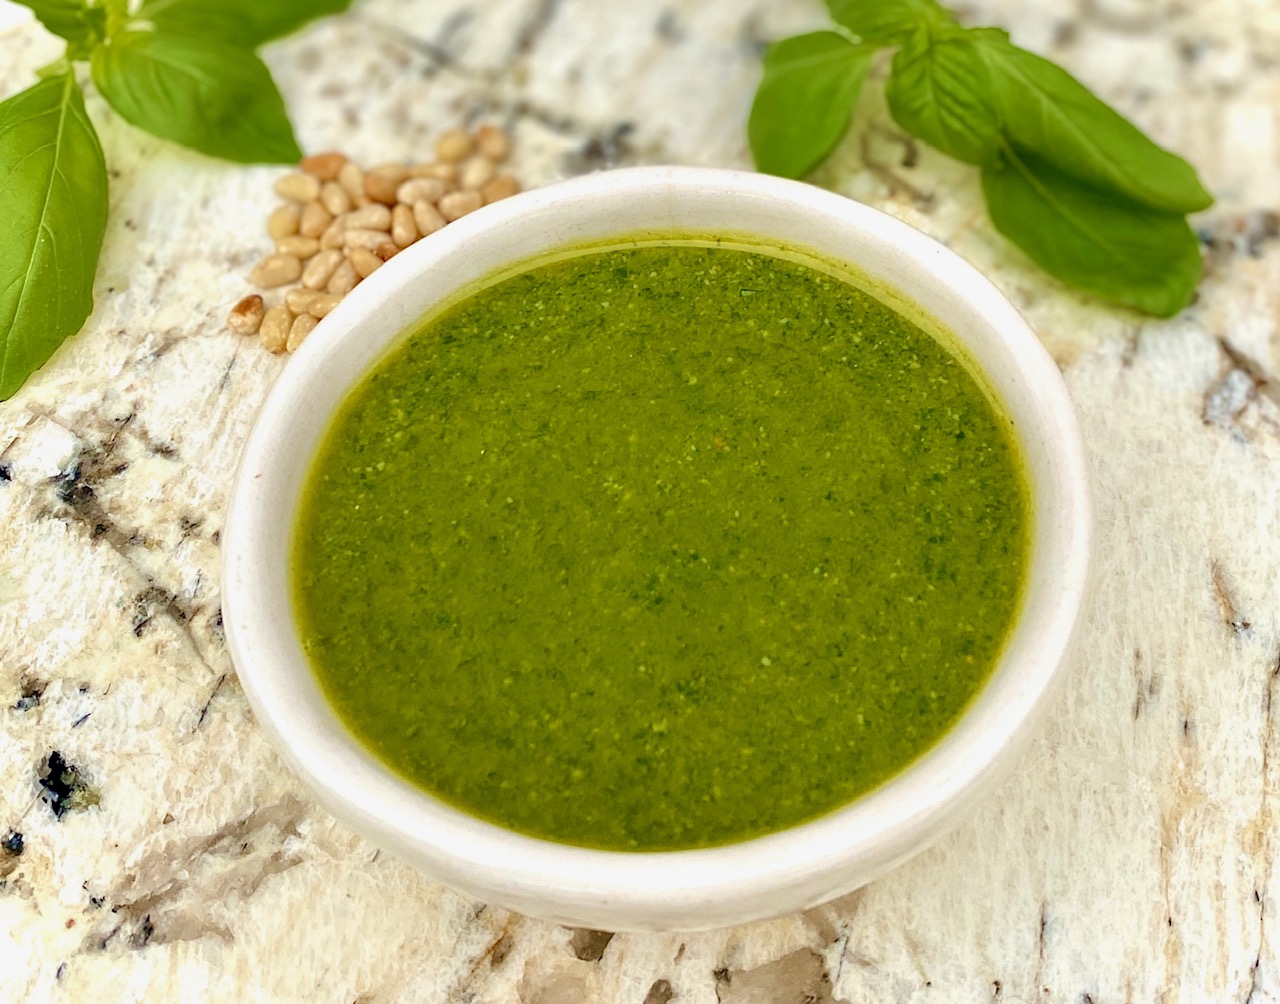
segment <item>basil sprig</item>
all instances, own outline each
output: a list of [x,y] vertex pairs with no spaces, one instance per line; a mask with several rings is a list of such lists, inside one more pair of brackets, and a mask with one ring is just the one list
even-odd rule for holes
[[69,71],[45,79],[0,106],[0,218],[8,221],[0,230],[0,329],[8,332],[0,349],[0,398],[8,398],[51,355],[65,335],[78,330],[92,308],[92,283],[107,216],[107,172],[98,138],[86,114],[81,93]]
[[96,87],[123,119],[157,136],[213,156],[242,163],[292,163],[302,157],[282,100],[266,66],[253,51],[258,45],[292,31],[315,18],[347,9],[350,0],[144,0],[131,14],[127,0],[21,0],[48,30],[68,41],[64,56],[40,72],[38,83],[0,103],[0,219],[7,221],[0,229],[0,400],[10,398],[68,337],[80,329],[93,307],[92,288],[108,216],[107,172],[98,138],[88,116],[72,63],[88,60]]
[[935,0],[826,0],[838,29],[784,40],[768,49],[747,132],[758,168],[789,177],[801,177],[825,159],[847,129],[873,50],[895,48],[885,92],[890,113],[903,129],[946,154],[980,167],[989,214],[996,228],[1049,274],[1099,297],[1158,316],[1173,316],[1192,300],[1202,272],[1198,242],[1184,216],[1213,204],[1190,164],[1155,143],[1058,65],[1012,44],[1005,32],[990,28],[963,29]]

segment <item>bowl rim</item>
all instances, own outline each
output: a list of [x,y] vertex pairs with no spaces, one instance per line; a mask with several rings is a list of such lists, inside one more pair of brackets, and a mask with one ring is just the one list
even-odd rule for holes
[[[563,181],[487,206],[399,254],[348,295],[289,362],[268,394],[241,455],[222,536],[223,616],[229,651],[250,705],[274,746],[327,808],[378,844],[462,891],[551,917],[619,929],[696,927],[776,915],[848,891],[908,856],[972,795],[991,786],[1012,766],[1012,757],[1059,683],[1087,588],[1092,530],[1087,466],[1073,408],[1059,369],[1020,315],[990,281],[960,257],[912,227],[880,211],[816,187],[751,172],[689,167],[622,168]],[[1034,658],[1009,688],[999,714],[975,723],[976,697],[940,741],[893,777],[854,801],[817,819],[739,843],[689,850],[650,852],[605,851],[541,840],[477,819],[437,800],[384,767],[340,727],[319,727],[303,713],[286,675],[271,654],[291,644],[301,652],[292,623],[281,624],[264,616],[260,566],[268,549],[267,526],[278,497],[263,489],[292,414],[307,401],[307,388],[356,350],[352,331],[369,322],[392,295],[450,255],[504,227],[532,225],[571,202],[598,201],[602,210],[628,193],[649,196],[676,188],[718,198],[771,201],[828,213],[841,226],[892,247],[922,276],[944,284],[996,331],[1031,387],[1063,471],[1056,594],[1047,623],[1038,624]],[[398,340],[398,336],[382,339],[371,363],[350,366],[338,402]],[[858,881],[838,883],[815,899],[813,889],[848,869],[852,857],[862,863]],[[981,695],[1006,667],[1003,653]],[[1026,613],[1026,598],[1010,633],[1017,633]],[[494,260],[494,271],[515,262]]]

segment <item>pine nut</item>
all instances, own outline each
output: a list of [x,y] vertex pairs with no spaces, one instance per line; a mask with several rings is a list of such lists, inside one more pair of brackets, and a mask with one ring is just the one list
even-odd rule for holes
[[382,259],[371,250],[358,247],[350,250],[350,261],[361,278],[367,278],[383,264]]
[[452,129],[441,135],[437,142],[436,149],[436,154],[440,161],[453,162],[461,161],[471,153],[472,147],[472,138],[462,129]]
[[506,132],[500,128],[491,124],[485,124],[478,127],[475,132],[475,139],[476,145],[481,153],[493,161],[500,162],[506,159],[510,152],[510,139]]
[[372,202],[391,206],[395,201],[396,185],[389,176],[369,175],[365,181],[365,195]]
[[295,234],[277,240],[276,249],[278,253],[288,254],[304,260],[314,255],[320,249],[318,239]]
[[278,208],[271,213],[267,222],[267,233],[274,241],[298,233],[301,213],[297,206],[291,205],[286,205]]
[[425,201],[420,201],[413,204],[413,211],[417,228],[421,235],[425,236],[435,232],[444,227],[447,222],[435,205]]
[[318,290],[325,288],[336,270],[343,261],[342,252],[336,249],[328,249],[321,251],[309,261],[302,275],[302,284],[309,289]]
[[320,200],[327,211],[336,217],[348,212],[352,207],[351,199],[344,187],[335,181],[328,181],[322,186]]
[[449,129],[437,138],[435,162],[414,164],[384,163],[366,171],[339,151],[327,151],[302,158],[296,170],[274,180],[275,191],[287,202],[271,211],[265,224],[276,250],[254,266],[249,279],[262,288],[286,286],[280,304],[269,309],[262,296],[255,293],[241,299],[226,318],[229,330],[257,337],[273,353],[296,350],[315,327],[358,284],[409,245],[483,206],[520,192],[518,179],[497,169],[512,153],[512,137],[501,126],[487,122],[471,129]]
[[293,319],[289,310],[280,304],[271,308],[266,312],[259,331],[259,339],[264,348],[273,353],[280,353],[285,349]]
[[332,181],[338,178],[340,170],[347,164],[347,156],[337,152],[326,152],[306,157],[298,164],[301,170],[323,182]]
[[402,162],[396,161],[392,161],[379,164],[369,170],[368,174],[377,174],[381,176],[398,178],[397,185],[408,177],[408,165]]
[[276,253],[269,256],[258,263],[250,273],[250,283],[261,288],[272,288],[292,282],[298,279],[302,271],[302,265],[298,258],[292,255]]
[[312,175],[300,173],[291,173],[277,180],[274,187],[276,192],[284,198],[301,203],[306,203],[312,201],[318,197],[320,190],[320,181]]
[[252,294],[245,297],[237,303],[228,316],[227,325],[230,330],[238,334],[248,336],[257,333],[264,317],[264,300],[259,294]]
[[344,233],[344,244],[348,249],[355,248],[363,248],[371,251],[384,242],[391,240],[390,234],[386,231],[367,229],[354,229],[348,228]]
[[437,178],[417,177],[402,183],[397,190],[396,196],[398,202],[410,206],[419,201],[435,202],[447,192],[448,188],[445,182]]
[[345,230],[344,217],[333,221],[321,236],[319,240],[321,250],[339,249],[343,246]]
[[352,211],[343,219],[344,226],[349,229],[389,230],[392,222],[392,212],[386,205],[376,204],[371,204]]
[[419,236],[413,212],[409,205],[399,204],[394,207],[391,234],[393,242],[401,248],[406,247],[415,242]]
[[396,200],[396,191],[399,186],[408,176],[408,169],[404,165],[392,164],[384,164],[370,171],[365,178],[365,193],[372,201],[389,205],[394,204]]
[[359,198],[364,197],[364,174],[358,165],[348,162],[341,168],[337,179],[354,203]]
[[445,194],[438,204],[439,213],[448,222],[453,222],[481,207],[483,200],[479,192],[467,190]]
[[328,295],[317,290],[304,287],[296,287],[285,293],[285,304],[291,312],[296,314],[310,311],[317,298]]
[[293,321],[287,336],[286,347],[287,351],[291,353],[296,351],[318,323],[318,319],[309,314],[300,314]]
[[478,156],[466,161],[462,166],[459,179],[461,187],[465,189],[479,190],[494,177],[495,169],[493,162],[482,156]]
[[332,216],[319,201],[313,201],[306,204],[302,209],[300,223],[298,232],[304,236],[319,238],[332,221]]
[[444,182],[449,185],[456,183],[458,173],[456,164],[450,163],[417,164],[410,169],[410,178],[435,178]]
[[344,259],[333,273],[326,286],[327,292],[340,296],[344,295],[352,290],[360,282],[360,277],[351,261]]
[[517,194],[520,190],[519,182],[511,175],[503,174],[495,177],[482,188],[482,195],[486,205]]
[[307,310],[313,317],[322,318],[328,315],[337,305],[341,300],[341,296],[326,292],[316,293],[315,297],[310,303]]

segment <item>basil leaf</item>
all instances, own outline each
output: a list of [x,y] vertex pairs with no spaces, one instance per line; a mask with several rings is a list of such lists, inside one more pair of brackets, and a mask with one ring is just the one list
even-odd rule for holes
[[46,29],[75,45],[87,46],[105,33],[105,12],[100,8],[89,9],[82,0],[17,0],[23,5],[31,9]]
[[826,0],[832,19],[852,32],[866,43],[879,45],[902,44],[919,29],[954,24],[948,12],[932,0]]
[[115,110],[127,121],[151,133],[216,157],[244,163],[294,163],[301,157],[280,95],[265,65],[251,51],[218,41],[166,35],[156,31],[132,30],[113,35],[93,52],[91,65],[94,82]]
[[903,128],[950,156],[975,164],[989,164],[996,155],[1000,121],[989,71],[985,62],[964,33],[952,32],[935,38],[926,32],[917,32],[894,55],[891,75],[885,88],[891,114]]
[[63,55],[50,63],[38,68],[35,72],[38,80],[44,80],[52,78],[62,78],[71,72],[72,61],[68,57],[65,49]]
[[243,47],[253,48],[265,42],[288,34],[317,18],[346,11],[353,0],[144,0],[137,12],[137,17],[149,21],[161,32],[198,38],[219,40]]
[[1212,204],[1212,196],[1202,187],[1193,168],[1181,158],[1160,147],[1056,64],[1010,44],[1004,31],[986,30],[969,32],[990,69],[1005,134],[1016,147],[1030,151],[1091,185],[1119,193],[1152,208],[1180,214],[1202,210]]
[[1166,213],[1134,203],[1114,193],[1095,189],[1031,154],[1006,148],[1004,164],[983,169],[982,183],[990,215],[997,229],[1026,252],[1041,268],[1069,284],[1115,302],[1161,317],[1173,316],[1191,301],[1203,269],[1197,239],[1182,215]]
[[74,77],[69,73],[59,77],[50,77],[0,104],[0,244],[0,399],[10,398],[33,372],[43,365],[64,339],[77,332],[92,309],[93,280],[105,230],[108,203],[106,169],[101,149]]
[[873,49],[853,44],[842,34],[826,31],[787,38],[769,47],[764,59],[764,74],[753,103],[748,124],[748,138],[758,170],[790,178],[801,178],[826,157],[846,130],[857,97],[868,69]]

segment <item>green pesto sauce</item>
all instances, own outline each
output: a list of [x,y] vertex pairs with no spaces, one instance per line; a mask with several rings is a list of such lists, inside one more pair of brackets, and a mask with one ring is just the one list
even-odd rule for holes
[[756,252],[675,241],[594,250],[508,275],[431,318],[358,383],[332,422],[309,475],[294,536],[293,598],[303,643],[326,695],[347,727],[388,767],[454,806],[508,828],[565,843],[624,850],[667,850],[729,843],[780,829],[834,810],[898,772],[942,737],[990,674],[1018,605],[1028,549],[1028,499],[1009,426],[962,363],[935,339],[875,297],[808,264]]

